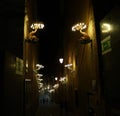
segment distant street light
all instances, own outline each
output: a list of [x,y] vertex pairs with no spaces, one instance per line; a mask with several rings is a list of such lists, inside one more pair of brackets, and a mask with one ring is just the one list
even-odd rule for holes
[[58,79],[58,77],[55,77],[56,82]]
[[62,65],[63,61],[63,58],[59,58],[59,61]]
[[68,64],[64,65],[64,67],[71,67],[73,65],[71,64]]
[[43,76],[42,74],[36,74],[36,77],[39,78]]
[[63,66],[68,69],[72,72],[76,70],[73,70],[73,66],[72,68],[73,64],[67,64]]
[[44,66],[40,64],[36,64],[35,70],[41,70],[39,69],[44,68]]

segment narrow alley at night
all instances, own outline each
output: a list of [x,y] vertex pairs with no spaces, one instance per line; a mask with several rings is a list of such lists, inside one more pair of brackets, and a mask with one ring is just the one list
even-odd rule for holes
[[73,116],[120,116],[120,75],[120,33],[120,0],[70,0],[4,0],[0,0],[0,23],[1,27],[0,58],[1,79],[0,83],[1,97],[1,116]]

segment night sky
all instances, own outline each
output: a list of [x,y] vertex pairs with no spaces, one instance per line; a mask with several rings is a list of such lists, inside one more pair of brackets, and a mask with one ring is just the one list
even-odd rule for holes
[[54,75],[55,68],[59,62],[59,57],[61,57],[60,48],[61,50],[62,42],[61,44],[62,39],[61,32],[63,21],[62,13],[61,9],[62,7],[59,1],[60,0],[56,0],[48,1],[49,0],[40,1],[38,0],[38,10],[37,12],[38,16],[38,20],[44,23],[45,27],[43,30],[39,30],[39,41],[40,45],[39,49],[40,63],[44,65],[45,66],[44,71],[44,73],[48,73],[49,74]]

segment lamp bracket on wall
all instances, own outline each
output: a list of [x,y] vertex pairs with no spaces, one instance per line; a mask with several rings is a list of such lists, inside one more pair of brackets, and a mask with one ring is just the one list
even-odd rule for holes
[[76,71],[74,69],[73,71],[73,66],[72,68],[73,64],[67,64],[63,66],[72,72]]
[[72,27],[72,31],[79,31],[80,33],[80,39],[79,40],[81,44],[86,44],[92,42],[92,40],[91,40],[89,35],[85,32],[82,30],[85,30],[87,27],[85,23],[78,23]]
[[31,41],[36,42],[40,39],[36,36],[37,29],[33,30],[28,34],[28,36],[29,41],[33,42]]
[[92,40],[90,39],[79,39],[80,43],[83,44],[87,44],[92,42]]
[[44,24],[42,23],[33,23],[31,26],[32,31],[30,32],[29,32],[27,41],[30,42],[37,42],[39,39],[36,34],[38,29],[43,29],[44,28]]

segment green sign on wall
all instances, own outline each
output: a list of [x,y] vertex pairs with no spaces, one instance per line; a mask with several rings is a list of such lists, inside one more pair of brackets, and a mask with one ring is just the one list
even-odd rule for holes
[[16,74],[23,75],[23,60],[17,57],[16,58]]
[[111,36],[107,36],[106,38],[101,41],[102,52],[102,56],[103,55],[111,51],[112,50],[111,45]]

